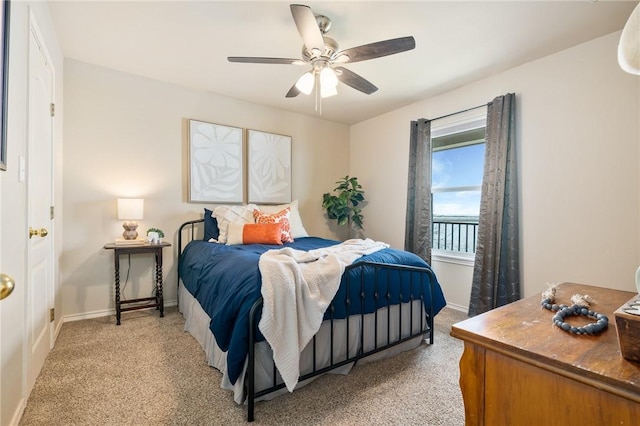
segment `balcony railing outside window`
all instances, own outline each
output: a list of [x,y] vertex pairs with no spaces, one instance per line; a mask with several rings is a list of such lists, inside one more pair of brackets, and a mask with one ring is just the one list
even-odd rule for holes
[[475,253],[478,233],[478,217],[435,216],[432,223],[432,248],[439,250],[450,251],[464,253]]

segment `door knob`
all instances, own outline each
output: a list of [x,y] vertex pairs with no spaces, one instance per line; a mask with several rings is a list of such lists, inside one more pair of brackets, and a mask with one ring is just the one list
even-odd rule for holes
[[48,234],[48,233],[47,229],[43,228],[38,229],[34,229],[30,227],[29,230],[29,238],[31,238],[34,236],[46,237]]
[[8,275],[4,274],[0,274],[0,300],[4,299],[10,295],[14,289],[15,285],[13,278]]

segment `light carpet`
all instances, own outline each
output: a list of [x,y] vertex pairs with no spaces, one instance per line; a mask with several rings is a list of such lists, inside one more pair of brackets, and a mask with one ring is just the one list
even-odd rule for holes
[[[72,322],[64,324],[53,349],[48,356],[27,403],[20,425],[223,425],[246,424],[246,407],[235,404],[231,392],[220,388],[221,373],[207,365],[203,351],[194,338],[183,330],[184,318],[175,308],[165,309],[165,317],[160,319],[156,310],[137,311],[123,314],[121,326],[115,326],[115,316]],[[425,344],[392,358],[354,367],[349,375],[325,375],[304,388],[269,401],[256,403],[255,425],[464,425],[464,407],[458,382],[459,374],[458,364],[463,348],[462,342],[449,336],[451,325],[466,318],[466,314],[446,307],[435,319],[435,344]]]

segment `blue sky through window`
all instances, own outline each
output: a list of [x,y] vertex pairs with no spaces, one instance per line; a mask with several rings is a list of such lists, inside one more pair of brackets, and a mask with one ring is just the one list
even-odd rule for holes
[[[432,185],[433,189],[443,189],[465,187],[480,187],[482,182],[485,143],[447,149],[432,152]],[[480,189],[461,191],[457,190],[448,192],[433,192],[433,216],[479,216]]]

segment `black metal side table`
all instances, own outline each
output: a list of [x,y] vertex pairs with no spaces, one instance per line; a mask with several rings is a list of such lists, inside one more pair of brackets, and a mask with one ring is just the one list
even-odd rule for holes
[[[136,244],[123,244],[109,243],[104,246],[104,249],[114,250],[115,286],[116,326],[121,324],[121,313],[127,311],[150,308],[154,307],[160,310],[160,317],[164,316],[163,284],[162,261],[162,254],[163,248],[172,246],[170,243],[163,242],[152,244],[148,243]],[[120,299],[120,256],[127,254],[140,254],[142,253],[151,253],[155,255],[155,274],[154,278],[155,292],[155,296],[122,301]],[[153,300],[154,303],[123,307],[125,305]]]

